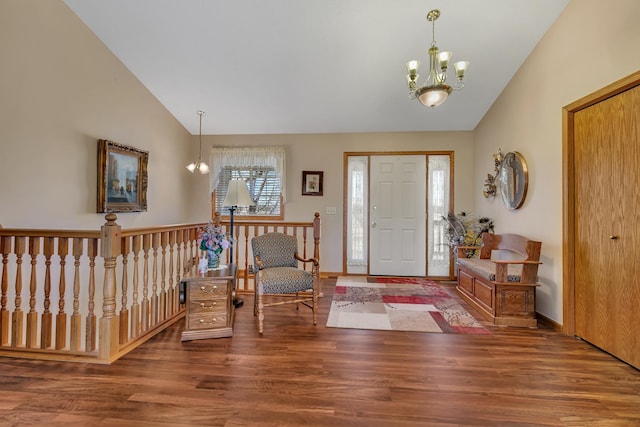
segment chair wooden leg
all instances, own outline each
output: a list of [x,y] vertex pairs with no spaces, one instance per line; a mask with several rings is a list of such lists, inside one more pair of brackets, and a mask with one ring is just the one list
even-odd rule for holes
[[254,311],[254,316],[257,316],[258,312],[258,293],[256,288],[254,291],[254,307],[253,305]]
[[259,294],[258,297],[258,308],[257,306],[258,314],[259,334],[263,334],[263,325],[264,315],[263,310],[264,312],[263,298],[262,294]]
[[313,294],[313,304],[312,308],[313,316],[313,324],[315,325],[317,324],[318,302],[318,294],[314,289]]

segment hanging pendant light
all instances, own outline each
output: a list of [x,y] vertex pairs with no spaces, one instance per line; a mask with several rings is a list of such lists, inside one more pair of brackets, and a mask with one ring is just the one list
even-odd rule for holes
[[427,21],[432,22],[432,43],[428,52],[429,56],[429,72],[425,84],[417,88],[418,70],[420,62],[416,60],[412,60],[406,63],[408,73],[406,77],[410,92],[410,98],[418,98],[423,105],[433,107],[440,105],[445,102],[452,90],[459,90],[464,87],[463,80],[469,62],[465,61],[455,62],[454,67],[456,75],[456,83],[452,86],[446,84],[447,72],[449,62],[452,56],[452,52],[439,52],[435,39],[435,21],[440,17],[440,10],[431,10],[427,15]]
[[209,167],[206,163],[202,161],[201,156],[202,158],[202,117],[206,113],[203,111],[197,111],[197,113],[200,117],[199,143],[199,157],[197,162],[192,162],[186,167],[189,171],[193,173],[197,170],[202,174],[207,174],[209,171]]

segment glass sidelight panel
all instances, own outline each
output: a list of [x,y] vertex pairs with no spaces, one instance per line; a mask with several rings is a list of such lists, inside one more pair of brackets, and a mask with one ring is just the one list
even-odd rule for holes
[[447,214],[450,209],[450,155],[428,155],[428,222],[427,226],[428,232],[428,276],[434,277],[450,275],[450,250],[445,237],[446,223],[443,219]]
[[366,274],[368,261],[368,156],[351,156],[348,158],[347,195],[347,273],[352,274]]

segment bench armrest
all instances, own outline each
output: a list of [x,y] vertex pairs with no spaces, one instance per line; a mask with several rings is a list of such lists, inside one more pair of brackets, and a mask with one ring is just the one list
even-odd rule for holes
[[490,260],[496,265],[496,276],[495,281],[499,283],[508,282],[508,265],[522,265],[522,269],[520,275],[520,283],[524,284],[537,283],[537,273],[538,265],[543,263],[538,261],[522,260]]
[[464,250],[465,251],[476,250],[480,250],[482,246],[466,245],[459,245],[461,246],[456,246],[456,251],[458,258],[466,258]]
[[490,260],[496,264],[523,264],[538,265],[543,263],[539,261],[521,260]]

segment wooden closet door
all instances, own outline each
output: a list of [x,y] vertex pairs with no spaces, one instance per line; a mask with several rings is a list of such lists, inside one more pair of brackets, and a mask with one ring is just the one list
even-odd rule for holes
[[640,324],[640,172],[640,87],[636,87],[580,111],[574,115],[575,156],[575,269],[576,335],[636,367],[640,366],[640,341],[637,337]]

